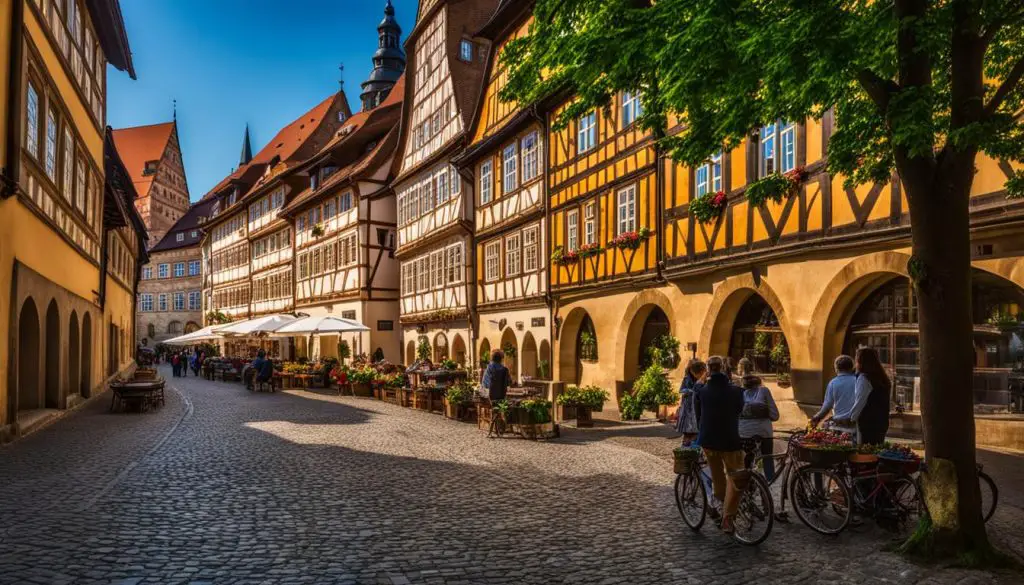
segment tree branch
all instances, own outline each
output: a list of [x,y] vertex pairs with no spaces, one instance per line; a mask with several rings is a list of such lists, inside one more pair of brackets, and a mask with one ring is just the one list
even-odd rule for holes
[[995,113],[1008,95],[1013,92],[1024,75],[1024,58],[1020,58],[1014,66],[985,106],[984,109],[984,116],[989,117]]
[[892,97],[900,88],[894,81],[881,77],[873,71],[867,69],[863,69],[857,73],[857,79],[859,83],[884,116],[888,109],[889,103]]

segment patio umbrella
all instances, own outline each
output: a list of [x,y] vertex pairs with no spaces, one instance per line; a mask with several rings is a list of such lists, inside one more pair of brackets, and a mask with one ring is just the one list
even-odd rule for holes
[[290,323],[296,321],[296,317],[284,314],[275,314],[230,324],[217,332],[226,335],[253,336],[262,333],[268,333],[273,332]]
[[194,332],[160,342],[169,345],[188,345],[204,341],[220,339],[223,336],[219,334],[219,330],[227,326],[223,324],[204,327]]
[[328,315],[321,316],[307,317],[295,320],[274,331],[271,335],[278,336],[294,336],[301,335],[353,333],[371,331],[368,327],[356,321]]

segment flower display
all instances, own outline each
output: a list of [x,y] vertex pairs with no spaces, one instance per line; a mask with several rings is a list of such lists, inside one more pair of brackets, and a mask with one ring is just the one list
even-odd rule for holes
[[574,250],[566,250],[561,246],[556,246],[553,251],[551,256],[551,260],[553,264],[561,266],[568,266],[576,263],[579,261],[580,257],[578,252]]
[[644,227],[636,231],[631,231],[622,233],[608,243],[610,247],[626,250],[638,250],[641,244],[649,238],[652,232],[648,228]]
[[706,224],[716,222],[728,205],[728,197],[722,190],[715,193],[705,193],[694,198],[689,205],[689,214],[701,223]]
[[581,258],[586,258],[590,257],[595,256],[603,252],[603,249],[598,243],[594,242],[595,243],[586,244],[582,245],[577,252],[578,256]]

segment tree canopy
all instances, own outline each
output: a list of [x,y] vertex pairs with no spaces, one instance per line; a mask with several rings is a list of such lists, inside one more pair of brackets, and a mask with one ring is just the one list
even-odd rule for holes
[[[828,169],[858,183],[888,180],[901,157],[935,165],[951,149],[975,148],[1001,160],[1024,161],[1024,129],[1022,125],[1024,58],[1024,3],[1015,1],[955,0],[887,0],[537,0],[531,35],[509,42],[502,56],[510,77],[501,97],[528,103],[562,90],[576,97],[557,122],[560,126],[594,107],[606,107],[618,90],[643,91],[644,112],[640,123],[656,133],[664,150],[681,163],[700,164],[724,145],[733,147],[759,126],[778,119],[798,121],[834,110],[837,124],[829,145]],[[678,135],[663,136],[669,115],[686,121]],[[1018,173],[1008,186],[1018,196],[1024,188],[1024,175]],[[978,87],[972,64],[984,71],[984,87]]]

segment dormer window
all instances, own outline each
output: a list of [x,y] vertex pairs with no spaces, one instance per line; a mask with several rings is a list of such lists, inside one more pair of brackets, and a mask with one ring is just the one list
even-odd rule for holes
[[345,112],[343,111],[339,111],[337,116],[339,124],[345,122],[347,118]]
[[176,236],[176,242],[180,242],[178,243],[184,242],[185,237],[184,233],[177,233]]
[[318,189],[319,185],[319,171],[314,171],[310,176],[310,190],[314,190]]
[[150,161],[146,161],[143,172],[143,176],[150,176],[156,173],[158,167],[159,161],[155,160]]
[[466,62],[472,62],[474,55],[474,47],[472,41],[467,39],[463,39],[460,44],[460,59]]

